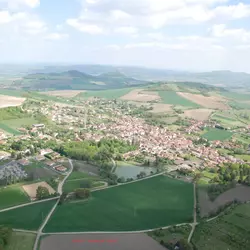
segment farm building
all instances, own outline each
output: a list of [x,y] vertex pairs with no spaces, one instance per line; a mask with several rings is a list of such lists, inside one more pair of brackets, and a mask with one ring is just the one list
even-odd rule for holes
[[32,125],[33,127],[38,129],[39,128],[45,128],[45,125],[43,124],[34,124]]
[[46,159],[45,158],[44,155],[39,155],[34,158],[38,161],[42,161]]
[[47,160],[45,163],[47,166],[52,167],[55,163],[55,162]]
[[2,160],[9,159],[11,155],[10,153],[4,151],[0,151],[0,160]]
[[67,168],[61,165],[57,166],[56,165],[55,169],[60,172],[66,172],[67,170]]
[[43,149],[40,151],[40,155],[44,156],[45,155],[53,152],[53,150],[51,149]]
[[30,162],[26,159],[21,159],[17,161],[18,164],[22,166],[26,166],[30,164]]

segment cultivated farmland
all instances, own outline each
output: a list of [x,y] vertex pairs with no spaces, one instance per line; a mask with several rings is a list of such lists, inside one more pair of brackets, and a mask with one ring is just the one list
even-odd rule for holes
[[132,233],[128,234],[106,234],[99,233],[97,234],[91,234],[73,235],[75,234],[67,235],[51,235],[46,237],[42,239],[41,243],[40,250],[53,250],[58,249],[63,250],[73,249],[104,250],[125,250],[129,249],[144,250],[162,250],[166,249],[155,241],[145,234]]
[[220,129],[212,128],[210,129],[209,130],[209,131],[202,135],[202,137],[210,141],[218,140],[223,141],[230,139],[232,137],[233,133],[229,131]]
[[126,88],[124,89],[113,89],[109,90],[95,91],[87,91],[83,93],[81,93],[76,97],[88,98],[92,97],[96,97],[110,99],[117,99],[125,95],[131,91],[133,89],[131,88]]
[[63,97],[66,98],[70,98],[74,97],[80,93],[85,92],[84,90],[57,90],[53,91],[41,92],[41,94],[53,96]]
[[178,91],[178,95],[197,104],[206,108],[223,110],[228,109],[228,107],[224,102],[226,101],[221,98],[214,96],[207,97],[202,95],[189,93],[179,92]]
[[156,103],[154,104],[153,105],[153,110],[150,112],[156,113],[160,113],[171,112],[172,110],[171,106],[172,108],[172,106],[168,104]]
[[176,94],[176,92],[172,91],[160,91],[159,94],[161,98],[163,103],[165,104],[169,104],[178,106],[179,105],[181,106],[192,107],[196,108],[200,106],[199,105],[191,101],[186,99],[181,96]]
[[190,118],[200,121],[204,121],[208,120],[210,116],[213,111],[214,110],[208,109],[194,109],[190,110],[185,110],[184,112],[184,116]]
[[36,191],[39,186],[44,187],[46,187],[48,190],[50,194],[54,194],[55,192],[55,191],[50,185],[45,182],[39,182],[37,183],[31,184],[22,186],[22,187],[32,200],[36,199]]
[[12,107],[19,106],[25,101],[25,98],[13,97],[4,95],[0,95],[0,108]]
[[17,185],[12,185],[14,186],[9,186],[5,188],[0,188],[0,210],[5,208],[29,202],[30,200],[29,198],[21,187]]
[[141,89],[135,89],[133,90],[127,94],[121,97],[120,99],[130,101],[144,102],[155,101],[160,99],[160,97],[157,92],[144,91]]
[[250,201],[250,187],[243,186],[239,186],[237,187],[229,190],[223,193],[216,198],[215,201],[211,202],[209,198],[205,188],[200,187],[199,189],[198,187],[198,192],[200,211],[200,216],[202,217],[207,216],[212,212],[216,212],[217,209],[222,206],[229,202],[231,202],[235,200],[236,199],[242,202]]
[[250,233],[249,235],[250,227],[250,205],[248,204],[238,206],[230,212],[230,211],[225,215],[209,222],[205,222],[200,224],[196,227],[192,241],[196,247],[196,249],[208,250],[212,250],[216,249],[221,250],[233,250],[246,249],[250,241]]
[[146,180],[94,192],[92,192],[92,196],[87,202],[67,203],[57,207],[54,213],[45,228],[45,232],[78,231],[118,231],[141,230],[192,221],[193,195],[193,188],[192,184],[169,178],[165,176],[158,176]]
[[18,229],[33,230],[37,230],[49,212],[55,204],[57,202],[54,200],[50,200],[52,201],[48,201],[35,204],[26,206],[3,212],[0,212],[0,225],[3,224]]

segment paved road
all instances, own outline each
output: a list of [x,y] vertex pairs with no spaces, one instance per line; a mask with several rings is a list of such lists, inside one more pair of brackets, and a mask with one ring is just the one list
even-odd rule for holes
[[58,196],[56,197],[55,197],[47,199],[36,201],[23,204],[19,205],[4,209],[0,210],[0,212],[3,212],[11,210],[18,208],[24,207],[26,206],[33,205],[35,204],[44,202],[57,199],[60,197]]
[[[38,230],[36,240],[34,245],[33,250],[38,250],[38,243],[43,230],[49,220],[51,216],[55,210],[60,200],[59,198],[58,200],[49,213]],[[73,170],[73,166],[71,158],[70,160],[69,158],[70,170],[62,181],[59,183],[58,188],[58,192],[61,196],[62,192],[62,189],[64,184],[66,180],[72,172]]]
[[62,193],[62,189],[64,184],[66,180],[72,172],[73,170],[73,166],[72,161],[73,160],[69,159],[70,166],[70,170],[67,174],[62,181],[62,182],[59,183],[57,192],[61,195]]
[[194,221],[191,225],[192,227],[192,229],[190,233],[188,238],[188,242],[190,242],[193,234],[195,230],[196,225],[197,225],[196,210],[197,203],[196,198],[196,185],[194,182],[193,186],[194,200],[194,206],[193,210],[194,209],[193,213]]

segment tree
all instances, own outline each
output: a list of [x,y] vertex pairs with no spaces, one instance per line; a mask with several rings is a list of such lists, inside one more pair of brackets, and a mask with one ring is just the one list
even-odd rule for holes
[[11,158],[15,159],[16,157],[16,155],[14,151],[12,151],[11,154]]
[[59,202],[58,204],[61,205],[64,203],[67,197],[67,193],[65,192],[64,191],[60,197]]
[[10,227],[0,226],[0,250],[2,246],[2,249],[4,249],[3,247],[9,244],[11,237],[12,233],[12,229]]
[[49,190],[45,187],[39,186],[36,191],[36,198],[39,200],[44,199],[50,196]]
[[80,187],[83,188],[91,188],[91,181],[87,179],[82,181],[81,180]]
[[80,188],[75,190],[75,194],[76,198],[85,199],[89,198],[90,194],[90,190],[85,188]]

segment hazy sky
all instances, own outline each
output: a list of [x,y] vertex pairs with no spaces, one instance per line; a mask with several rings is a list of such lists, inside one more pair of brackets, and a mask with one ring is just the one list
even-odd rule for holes
[[45,62],[92,63],[130,65],[138,65],[162,68],[196,70],[227,69],[250,72],[250,0],[239,1],[235,0],[39,0],[0,0],[0,62]]

